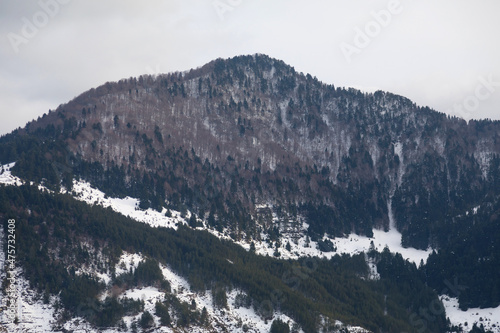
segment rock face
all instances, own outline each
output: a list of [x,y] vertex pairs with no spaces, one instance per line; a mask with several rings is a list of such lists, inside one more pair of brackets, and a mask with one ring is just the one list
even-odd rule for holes
[[[93,180],[99,186],[122,195],[133,192],[144,200],[144,206],[185,205],[207,218],[212,217],[216,224],[255,236],[260,227],[267,231],[269,224],[259,222],[258,204],[271,204],[284,219],[297,220],[298,214],[308,219],[310,235],[357,233],[370,235],[373,228],[389,228],[389,216],[394,216],[394,224],[403,234],[403,243],[419,248],[436,247],[445,240],[440,233],[452,217],[480,204],[491,189],[491,180],[498,176],[498,155],[500,151],[500,123],[485,120],[467,122],[416,105],[406,98],[381,91],[371,94],[324,84],[309,75],[303,75],[281,61],[262,55],[254,55],[214,61],[200,68],[186,72],[126,79],[91,89],[26,127],[27,131],[45,136],[63,138],[72,156],[70,166],[74,175]],[[124,182],[113,182],[111,174],[123,176]],[[88,166],[98,164],[103,168],[92,169]]]

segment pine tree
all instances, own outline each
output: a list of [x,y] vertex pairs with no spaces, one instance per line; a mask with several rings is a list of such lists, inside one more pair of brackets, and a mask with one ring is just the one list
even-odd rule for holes
[[290,333],[290,329],[288,324],[284,322],[280,319],[275,319],[277,320],[274,320],[271,326],[270,333]]
[[203,307],[203,308],[200,319],[200,323],[202,326],[206,326],[208,323],[208,312],[206,308],[207,307]]
[[147,311],[144,311],[142,315],[139,322],[140,326],[144,329],[151,327],[154,325],[154,320],[151,314]]

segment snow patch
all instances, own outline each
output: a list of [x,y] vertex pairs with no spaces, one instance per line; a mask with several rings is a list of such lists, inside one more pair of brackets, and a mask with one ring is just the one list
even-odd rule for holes
[[493,332],[500,332],[500,306],[493,308],[486,308],[482,309],[478,308],[473,308],[463,311],[459,308],[459,303],[457,298],[452,298],[446,295],[442,295],[440,298],[445,309],[447,318],[449,318],[451,325],[460,326],[466,331],[468,331],[472,329],[474,322],[478,327],[482,324],[487,332],[489,329]]
[[[428,257],[431,253],[433,249],[421,250],[410,248],[404,248],[401,244],[402,235],[394,228],[394,222],[391,222],[391,228],[387,231],[373,229],[373,237],[361,236],[353,233],[345,237],[330,238],[326,235],[320,240],[325,241],[331,241],[336,249],[336,251],[326,252],[319,251],[319,246],[317,241],[311,241],[306,234],[308,227],[307,222],[302,222],[302,226],[299,235],[295,232],[291,233],[285,233],[281,232],[281,238],[279,246],[277,249],[282,259],[297,259],[301,257],[316,257],[329,259],[338,254],[346,254],[353,255],[370,252],[372,241],[375,249],[381,253],[386,246],[393,253],[400,253],[403,258],[418,265],[421,261],[426,262]],[[262,234],[263,241],[254,241],[255,249],[257,254],[265,256],[274,256],[276,249],[276,244],[266,241],[266,235]],[[248,250],[250,249],[250,243],[243,240],[235,242]],[[218,237],[225,238],[220,233],[213,231],[212,233]],[[290,250],[286,249],[289,243]]]
[[19,186],[23,184],[22,180],[18,177],[12,175],[11,170],[14,166],[15,162],[7,164],[3,165],[0,165],[0,184]]
[[[165,215],[168,209],[164,208],[161,212],[151,209],[143,210],[139,209],[140,200],[135,198],[128,197],[128,196],[122,199],[118,198],[109,198],[101,191],[92,187],[89,182],[73,180],[72,195],[78,200],[84,201],[91,205],[99,205],[105,208],[109,207],[116,212],[140,222],[146,223],[154,227],[163,227],[177,229],[178,224],[186,224],[185,219],[181,217],[181,212],[171,210],[171,216],[169,217]],[[190,218],[190,213],[188,211],[187,218]]]
[[379,280],[380,278],[380,274],[378,273],[376,264],[373,258],[368,257],[368,256],[365,252],[365,260],[367,264],[369,271],[368,279],[371,280]]
[[[41,299],[40,295],[29,287],[29,282],[25,279],[21,268],[15,268],[15,278],[16,278],[14,294],[17,302],[17,307],[15,312],[15,316],[18,320],[18,324],[14,324],[7,314],[7,305],[6,303],[8,298],[3,295],[0,304],[0,321],[3,327],[7,328],[8,332],[51,332],[56,324],[55,311],[54,305],[59,302],[58,297],[52,296],[48,299],[48,303],[44,304]],[[4,253],[0,253],[3,258]],[[2,269],[2,276],[4,274]]]
[[400,160],[401,162],[403,158],[403,144],[399,141],[394,144],[394,154],[398,156]]
[[[215,331],[224,331],[224,329],[220,330],[214,328],[222,327],[231,332],[269,332],[273,320],[279,318],[285,322],[288,322],[291,328],[296,323],[289,317],[281,313],[275,313],[272,320],[265,321],[256,313],[253,307],[246,308],[236,305],[236,299],[238,295],[246,295],[242,290],[234,289],[227,292],[227,308],[217,308],[214,304],[212,294],[209,290],[201,293],[194,293],[191,289],[187,280],[173,272],[170,268],[160,263],[160,267],[166,280],[168,280],[171,286],[173,294],[181,301],[188,302],[190,305],[193,300],[196,305],[197,310],[201,313],[203,308],[206,308],[212,328]],[[137,291],[127,297],[137,297],[137,295],[149,295],[153,297],[158,297],[157,292],[153,289]]]
[[117,276],[123,274],[127,273],[131,271],[133,272],[136,269],[140,262],[144,261],[145,259],[141,254],[135,253],[131,253],[123,252],[120,258],[118,263],[115,267],[115,272]]

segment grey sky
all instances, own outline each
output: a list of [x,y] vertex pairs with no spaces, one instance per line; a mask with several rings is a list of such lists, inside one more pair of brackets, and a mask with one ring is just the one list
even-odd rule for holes
[[110,81],[141,75],[186,70],[200,66],[216,58],[246,54],[263,53],[283,60],[299,71],[311,74],[326,83],[370,91],[379,89],[406,96],[420,105],[465,118],[483,118],[500,119],[500,43],[498,37],[500,30],[500,2],[496,0],[440,0],[356,0],[152,0],[148,1],[116,0],[36,0],[16,1],[0,0],[0,134],[5,134],[89,89]]

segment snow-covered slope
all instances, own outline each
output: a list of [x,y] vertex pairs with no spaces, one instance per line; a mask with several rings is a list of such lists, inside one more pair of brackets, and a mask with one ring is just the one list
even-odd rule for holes
[[[380,252],[387,246],[392,253],[400,253],[404,258],[417,264],[423,259],[424,263],[432,250],[423,251],[412,248],[404,248],[401,244],[401,235],[392,225],[390,231],[373,230],[373,238],[352,234],[344,238],[330,238],[325,235],[323,239],[332,241],[336,248],[335,252],[323,252],[318,249],[318,243],[309,240],[305,233],[309,225],[303,221],[300,237],[282,232],[281,245],[278,250],[282,259],[294,259],[305,256],[330,258],[336,254],[357,254],[369,251],[373,243],[374,248]],[[143,210],[139,209],[139,199],[128,197],[122,199],[108,197],[101,191],[93,187],[88,182],[74,180],[71,194],[77,199],[92,205],[99,205],[103,207],[109,207],[115,211],[137,221],[145,223],[155,227],[164,227],[175,228],[180,224],[186,224],[192,213],[188,211],[183,218],[180,212],[170,209],[170,216],[166,216],[167,211],[165,207],[161,212],[151,209]],[[12,175],[10,170],[16,163],[12,163],[0,167],[3,171],[0,176],[0,184],[13,185],[22,185],[22,180]],[[265,241],[266,235],[262,234],[263,241],[254,241],[256,254],[274,256],[275,246]],[[211,230],[209,231],[218,237],[229,239],[228,233]],[[243,247],[249,251],[250,243],[243,241],[236,241]],[[290,244],[290,250],[286,249],[286,243]],[[203,226],[207,225],[202,220]],[[63,189],[63,194],[67,191]]]
[[21,183],[23,183],[21,179],[12,175],[11,170],[12,166],[13,168],[15,164],[15,162],[4,165],[0,165],[0,184],[10,185],[14,185],[18,186],[23,184]]
[[[360,236],[354,233],[344,238],[330,238],[324,234],[323,241],[330,240],[336,248],[336,251],[326,252],[319,251],[318,242],[309,240],[305,233],[308,227],[307,223],[303,223],[302,229],[303,233],[298,239],[289,235],[283,235],[281,239],[281,245],[279,249],[280,257],[287,259],[295,259],[306,256],[330,258],[337,254],[357,254],[370,251],[372,241],[375,250],[381,251],[387,246],[392,253],[400,253],[406,259],[418,265],[422,259],[425,263],[432,249],[424,251],[411,248],[404,248],[401,244],[401,234],[395,229],[391,229],[386,232],[382,230],[373,230],[373,237]],[[264,241],[260,242],[255,242],[256,254],[273,256],[276,248]],[[248,250],[251,247],[249,243],[243,241],[236,242]],[[288,242],[290,245],[290,251],[285,247]]]
[[[323,252],[318,249],[318,242],[310,241],[306,235],[307,223],[303,222],[299,239],[293,234],[282,233],[281,245],[278,250],[282,259],[295,259],[306,256],[330,258],[336,254],[357,254],[369,251],[372,242],[375,249],[381,251],[387,246],[392,253],[400,253],[404,258],[417,264],[423,259],[424,263],[432,250],[423,251],[411,248],[405,248],[401,246],[401,234],[393,227],[388,231],[374,230],[372,238],[352,234],[345,238],[329,238],[325,235],[323,240],[331,240],[337,249],[335,252]],[[168,227],[175,228],[179,224],[187,224],[186,220],[192,215],[188,210],[184,219],[178,211],[171,211],[171,217],[165,216],[166,208],[161,213],[152,209],[144,210],[139,209],[139,199],[127,197],[123,199],[109,198],[101,191],[92,187],[88,182],[80,181],[74,181],[73,188],[71,192],[76,199],[84,201],[90,204],[96,204],[106,207],[110,207],[115,211],[141,222],[146,223],[154,227]],[[256,254],[274,256],[275,246],[266,241],[266,235],[262,234],[263,241],[254,241]],[[221,238],[229,239],[228,233],[208,230],[213,234]],[[250,243],[243,241],[235,241],[246,249],[250,250]],[[290,250],[286,249],[286,243],[290,243]]]
[[[122,199],[118,198],[109,198],[102,192],[92,187],[88,182],[82,181],[74,181],[71,193],[76,199],[86,202],[92,205],[99,205],[103,207],[108,207],[121,214],[129,217],[137,221],[145,223],[155,227],[161,227],[176,228],[180,224],[186,224],[186,220],[181,217],[181,213],[176,211],[171,211],[171,216],[166,216],[167,211],[165,207],[161,213],[152,209],[144,210],[139,210],[139,200],[134,198],[128,197]],[[188,213],[186,218],[190,218],[190,213]]]
[[[165,298],[165,293],[156,288],[150,286],[125,290],[118,298],[126,298],[144,301],[144,309],[154,316],[154,327],[147,332],[248,332],[252,333],[269,332],[273,319],[279,318],[283,321],[289,323],[289,327],[298,327],[292,319],[283,314],[275,313],[273,318],[269,320],[262,319],[253,308],[247,308],[237,305],[236,298],[244,293],[238,289],[228,292],[227,308],[220,309],[214,306],[211,292],[207,291],[202,294],[192,292],[188,283],[185,279],[179,276],[166,266],[160,265],[165,278],[170,284],[174,295],[181,301],[196,305],[197,310],[201,311],[206,308],[208,315],[208,323],[206,327],[190,327],[184,328],[176,327],[174,319],[172,327],[161,326],[159,317],[155,315],[155,302],[162,302]],[[59,332],[63,331],[86,332],[104,332],[111,333],[120,332],[124,328],[96,329],[82,317],[76,317],[69,320],[61,320],[62,311],[57,308],[58,297],[51,297],[45,305],[38,293],[31,289],[19,270],[17,286],[18,310],[16,314],[20,324],[12,324],[8,326],[9,332]],[[124,253],[116,267],[117,274],[135,269],[140,261],[145,259],[141,254]],[[139,322],[143,311],[136,315],[123,317],[126,332]],[[105,282],[110,280],[110,276],[101,276],[101,280]],[[1,318],[3,324],[12,322],[7,318]],[[102,300],[107,296],[108,290],[101,296]]]
[[[119,298],[142,300],[144,304],[144,309],[153,315],[154,325],[150,332],[256,332],[269,332],[273,320],[278,318],[295,328],[295,332],[302,332],[299,326],[288,316],[276,311],[271,318],[264,319],[252,306],[246,307],[239,304],[236,299],[246,295],[242,290],[227,290],[227,308],[215,307],[211,290],[200,293],[193,292],[185,279],[173,272],[169,267],[159,264],[164,277],[170,284],[173,294],[181,301],[196,305],[196,309],[201,312],[204,307],[208,315],[208,323],[206,327],[175,327],[175,313],[172,327],[161,326],[159,317],[155,315],[155,303],[165,299],[165,293],[152,286],[140,287],[124,290]],[[23,276],[22,268],[16,268],[16,292],[17,308],[15,316],[19,322],[14,325],[13,318],[7,317],[4,310],[0,316],[0,321],[9,331],[46,332],[72,331],[77,332],[105,332],[109,333],[120,332],[124,328],[96,329],[82,317],[75,317],[68,320],[62,319],[62,310],[58,307],[59,297],[53,296],[44,300],[42,295],[31,289],[28,282]],[[166,210],[159,212],[150,209],[141,211],[138,207],[140,200],[128,197],[123,199],[106,197],[104,193],[94,188],[87,182],[75,181],[71,193],[75,198],[93,205],[108,207],[137,221],[156,227],[176,228],[180,224],[186,224],[191,215],[189,211],[183,218],[180,212],[172,211],[166,217]],[[115,269],[116,275],[132,272],[137,268],[138,264],[147,258],[138,253],[123,253]],[[90,267],[80,267],[75,274],[88,273],[107,285],[106,291],[100,295],[101,302],[112,293],[110,282],[112,278],[110,272],[98,272]],[[12,175],[10,171],[15,162],[1,167],[0,184],[18,186],[24,183],[21,179]],[[4,231],[0,229],[0,263],[2,282],[5,275],[5,255],[3,251]],[[124,316],[123,321],[127,330],[137,326],[143,312],[132,316]],[[345,327],[357,332],[367,332],[362,327],[344,326],[341,322],[337,322],[338,329]],[[3,296],[1,306],[5,310],[7,298]],[[227,238],[223,233],[212,232],[220,237]],[[102,260],[102,253],[95,257]],[[68,193],[64,188],[62,193]]]
[[482,309],[476,308],[471,308],[465,311],[460,310],[458,299],[444,295],[440,297],[444,305],[447,317],[449,318],[452,325],[461,327],[465,330],[471,330],[474,324],[479,327],[482,323],[486,331],[490,330],[493,332],[500,332],[500,306],[495,308],[486,308]]
[[[205,306],[210,319],[208,327],[202,328],[198,327],[187,330],[160,326],[160,319],[155,314],[155,302],[164,300],[165,294],[157,288],[151,286],[126,290],[120,296],[144,301],[144,310],[153,314],[156,326],[150,332],[224,332],[269,332],[272,320],[264,320],[252,307],[248,308],[237,306],[235,301],[238,295],[245,295],[240,289],[227,291],[228,307],[224,309],[217,308],[214,304],[211,292],[197,293],[191,291],[188,282],[165,265],[160,265],[164,277],[170,284],[173,292],[179,300],[190,303],[194,300],[196,307],[200,312]],[[318,242],[310,241],[306,235],[307,223],[303,222],[300,236],[283,233],[279,249],[280,258],[319,257],[329,258],[338,253],[355,254],[367,252],[372,248],[380,251],[387,246],[392,253],[399,253],[405,258],[418,264],[421,260],[425,262],[431,250],[424,251],[401,247],[401,234],[393,227],[388,231],[374,230],[372,238],[352,234],[345,238],[329,238],[325,235],[323,240],[331,240],[337,251],[323,252],[318,249]],[[58,298],[52,297],[44,303],[41,296],[29,288],[28,282],[24,278],[19,268],[17,272],[18,300],[18,317],[20,322],[16,329],[32,332],[42,332],[64,330],[79,332],[98,332],[82,318],[76,318],[60,323],[61,310],[57,308]],[[71,193],[75,198],[93,205],[99,205],[110,208],[137,221],[156,227],[176,228],[180,224],[187,224],[186,220],[192,215],[189,211],[182,217],[180,212],[172,211],[166,217],[166,210],[158,212],[151,209],[143,210],[138,209],[139,200],[129,197],[122,199],[110,198],[84,181],[74,181]],[[470,309],[466,311],[458,310],[458,300],[442,295],[442,300],[446,310],[446,314],[452,325],[462,325],[463,329],[471,328],[474,323],[483,325],[494,332],[500,332],[500,307],[493,309]],[[140,262],[146,259],[139,253],[124,253],[115,268],[116,275],[134,270]],[[11,174],[10,170],[15,163],[1,166],[0,184],[19,186],[24,182]],[[274,256],[277,247],[265,239],[254,242],[256,254]],[[5,276],[3,247],[4,235],[0,229],[0,265],[2,282]],[[123,317],[128,328],[139,321],[141,314]],[[289,317],[279,312],[274,314],[274,319],[279,318],[293,327],[296,323]],[[96,277],[108,285],[111,280],[110,274],[93,272]],[[377,279],[376,265],[367,258],[370,269],[370,278]],[[230,239],[226,232],[208,231],[221,238]],[[250,243],[239,240],[238,244],[249,251]],[[348,327],[349,331],[365,332],[361,327]],[[10,322],[3,314],[0,319],[3,324]],[[102,331],[110,333],[118,332],[119,328]],[[338,330],[345,326],[338,321]],[[100,298],[105,299],[110,288]],[[0,305],[5,309],[5,297]],[[290,250],[286,250],[286,244],[290,244]]]

